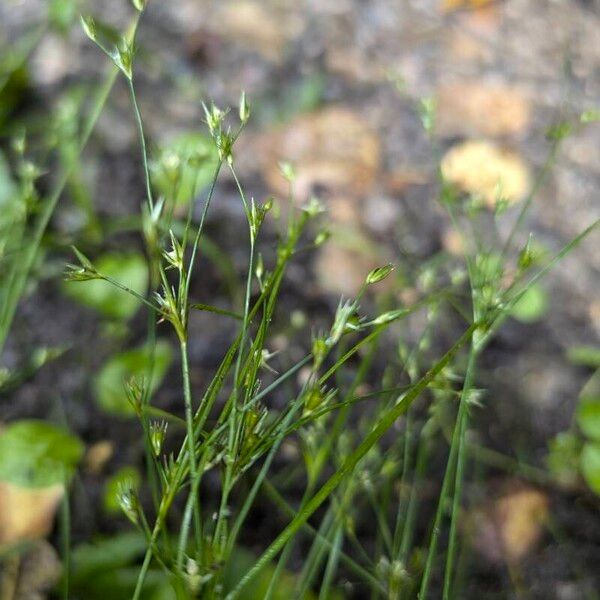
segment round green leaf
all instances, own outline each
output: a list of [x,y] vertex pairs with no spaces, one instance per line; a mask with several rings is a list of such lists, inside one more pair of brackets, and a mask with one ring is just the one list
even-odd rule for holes
[[548,309],[549,303],[547,294],[542,286],[534,284],[529,288],[512,308],[511,313],[514,318],[525,323],[532,323],[542,318]]
[[581,463],[580,463],[582,474],[587,484],[596,494],[600,495],[600,444],[596,443],[587,443],[584,447],[581,456]]
[[64,482],[72,475],[83,453],[83,445],[78,439],[67,431],[52,424],[37,420],[23,420],[12,423],[0,435],[0,480],[24,487],[45,487]]
[[[128,400],[125,391],[125,385],[133,376],[143,381],[147,380],[151,364],[151,354],[146,346],[115,354],[105,364],[95,379],[93,384],[96,400],[100,407],[109,413],[121,416],[134,416],[135,412]],[[165,341],[158,341],[155,348],[154,363],[151,391],[155,391],[160,384],[172,360],[172,351],[170,345]]]
[[[140,300],[110,283],[102,280],[92,280],[88,281],[64,282],[64,289],[66,294],[76,301],[97,310],[107,317],[114,319],[127,319],[135,314],[140,305]],[[145,258],[140,254],[108,253],[93,261],[97,271],[124,285],[141,295],[146,293],[148,282],[148,271]]]
[[152,180],[160,195],[172,200],[173,196],[177,205],[190,203],[202,189],[209,185],[212,180],[218,161],[218,154],[213,141],[211,137],[198,133],[187,133],[177,138],[162,148],[157,159],[151,165]]
[[577,410],[577,422],[582,432],[589,438],[600,443],[600,395],[591,395],[581,394]]
[[550,441],[547,462],[550,471],[560,484],[567,486],[573,485],[577,483],[579,475],[579,469],[580,455],[582,444],[580,437],[570,432],[566,431],[558,434],[555,438]]
[[600,347],[588,345],[582,345],[580,346],[573,346],[567,350],[567,357],[572,363],[593,368],[600,368]]

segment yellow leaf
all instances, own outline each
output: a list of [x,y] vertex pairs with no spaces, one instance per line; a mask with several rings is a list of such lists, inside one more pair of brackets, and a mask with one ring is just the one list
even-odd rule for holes
[[0,482],[0,545],[42,538],[49,534],[52,528],[56,511],[64,493],[64,487],[61,483],[42,488],[25,488],[6,482]]

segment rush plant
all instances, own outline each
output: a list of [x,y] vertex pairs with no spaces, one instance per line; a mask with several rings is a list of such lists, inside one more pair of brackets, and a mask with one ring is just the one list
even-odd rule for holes
[[[141,484],[126,476],[114,487],[117,503],[141,537],[143,558],[136,566],[133,600],[144,598],[158,575],[166,585],[166,598],[341,598],[348,580],[363,598],[406,598],[459,597],[458,557],[461,540],[458,531],[464,483],[472,448],[469,432],[471,412],[482,403],[483,391],[477,388],[477,363],[496,333],[548,271],[599,226],[596,221],[549,260],[538,253],[530,236],[516,244],[539,181],[519,211],[508,237],[495,248],[478,235],[476,203],[464,197],[440,176],[439,201],[462,238],[464,257],[460,263],[433,261],[420,267],[417,274],[424,293],[418,301],[403,306],[384,298],[372,312],[366,295],[385,279],[398,283],[392,264],[367,272],[357,297],[340,300],[329,328],[314,332],[307,354],[276,372],[269,349],[283,284],[289,264],[326,241],[327,235],[319,229],[323,207],[316,197],[300,208],[295,206],[293,165],[280,165],[290,185],[290,198],[258,201],[248,196],[238,173],[236,143],[251,117],[251,105],[243,92],[236,111],[205,102],[203,123],[211,145],[196,154],[185,145],[156,157],[149,152],[136,86],[136,32],[146,2],[134,0],[136,17],[128,32],[114,40],[91,16],[82,18],[83,31],[114,65],[77,148],[82,149],[117,76],[123,78],[129,90],[133,118],[137,128],[145,192],[139,214],[147,275],[128,282],[111,276],[98,260],[73,247],[73,264],[68,265],[64,277],[72,287],[91,281],[119,290],[147,311],[146,344],[126,355],[137,373],[122,386],[128,412],[138,419],[145,446],[146,475]],[[206,216],[218,197],[218,181],[225,175],[234,183],[245,218],[248,253],[241,293],[229,310],[195,301],[191,283],[203,268]],[[7,335],[46,228],[68,178],[67,173],[38,212],[32,231],[25,231],[26,218],[16,215],[24,238],[6,242],[11,249],[22,248],[22,260],[10,262],[0,315],[0,351]],[[198,310],[236,323],[237,330],[208,383],[193,386],[190,359],[190,321]],[[153,406],[153,393],[166,368],[165,338],[175,338],[179,356],[180,412],[172,415]],[[258,503],[271,507],[288,523],[261,547],[259,555],[240,562],[249,522]],[[421,492],[435,454],[443,454],[448,452],[434,511],[423,505]],[[280,230],[276,246],[262,259],[262,234],[267,222]],[[439,332],[451,313],[458,336],[440,352]],[[212,174],[196,221],[193,197],[207,171]],[[33,198],[37,171],[24,163],[22,190]],[[410,342],[403,328],[418,312],[426,323]],[[435,106],[422,101],[423,123],[429,133],[435,126]],[[563,136],[554,136],[544,177]],[[358,525],[375,524],[366,546]],[[417,523],[429,519],[428,533],[419,540]],[[290,500],[286,492],[292,483],[302,489]],[[183,197],[190,200],[186,216],[179,216]],[[504,218],[499,192],[497,218]],[[284,456],[296,451],[294,461]]]

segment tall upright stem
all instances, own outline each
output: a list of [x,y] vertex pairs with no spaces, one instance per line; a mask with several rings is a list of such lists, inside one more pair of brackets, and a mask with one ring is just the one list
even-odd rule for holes
[[[192,484],[192,489],[197,489],[196,483],[198,476],[195,452],[195,445],[192,401],[187,344],[187,340],[180,340],[180,349],[182,365],[182,373],[184,392],[184,403],[189,462],[190,476]],[[190,519],[189,515],[182,525],[179,540],[177,560],[178,567],[181,569],[183,562],[183,557],[189,534]],[[199,512],[197,509],[193,510],[196,536],[196,541],[199,542],[201,527]],[[189,503],[193,506],[197,506],[194,497],[190,495]]]

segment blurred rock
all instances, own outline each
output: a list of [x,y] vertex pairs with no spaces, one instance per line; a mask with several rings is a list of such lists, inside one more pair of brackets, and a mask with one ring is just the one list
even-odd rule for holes
[[25,488],[6,482],[0,482],[0,544],[11,544],[28,540],[42,538],[49,534],[52,528],[56,511],[64,493],[64,485],[58,484],[43,488]]
[[519,89],[501,84],[483,84],[476,81],[460,81],[440,86],[436,94],[436,134],[442,137],[460,136],[465,137],[496,137],[521,135],[528,129],[531,119],[530,102]]
[[31,63],[31,72],[33,80],[36,84],[42,87],[56,85],[75,69],[77,54],[72,51],[72,47],[67,40],[55,34],[48,34],[42,40],[33,55]]
[[493,562],[504,561],[511,564],[521,560],[531,552],[542,536],[544,523],[549,517],[549,501],[547,495],[532,486],[513,481],[508,484],[509,490],[488,506],[474,510],[470,516],[473,538],[473,544],[477,551]]
[[344,246],[333,240],[321,248],[317,257],[315,267],[317,278],[321,289],[326,292],[347,297],[354,297],[363,284],[368,273],[380,264],[376,259],[358,250]]
[[224,3],[220,5],[213,24],[228,42],[241,45],[247,50],[254,50],[270,61],[279,62],[283,59],[283,55],[286,44],[300,33],[302,28],[302,22],[288,13],[283,12],[274,6],[270,7],[266,6],[262,3],[249,1]]
[[62,572],[62,566],[56,550],[45,540],[38,540],[23,557],[21,561],[15,593],[13,600],[44,600],[58,583]]
[[489,208],[493,208],[499,199],[514,203],[523,198],[529,190],[530,182],[530,176],[529,171],[522,159],[515,153],[503,150],[491,142],[470,140],[452,147],[444,156],[441,163],[441,170],[444,178],[464,192],[480,197],[485,201]]
[[335,106],[326,108],[314,113],[299,116],[290,123],[263,137],[263,176],[273,191],[285,197],[288,193],[289,182],[282,176],[278,165],[282,161],[289,161],[296,171],[295,192],[298,200],[303,202],[312,194],[318,194],[323,190],[330,192],[343,193],[356,197],[365,194],[374,182],[379,170],[381,149],[379,138],[371,129],[363,117],[344,107]]

